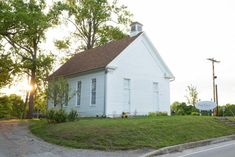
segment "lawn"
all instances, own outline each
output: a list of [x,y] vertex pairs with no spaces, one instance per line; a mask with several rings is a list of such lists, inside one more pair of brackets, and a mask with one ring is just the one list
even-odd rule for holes
[[221,122],[216,118],[204,116],[167,116],[163,116],[161,117],[145,117],[122,119],[82,119],[78,121],[58,124],[49,124],[44,120],[31,122],[30,128],[32,133],[46,141],[60,145],[78,148],[92,149],[113,150],[135,149],[147,147],[156,149],[167,146],[179,144],[187,142],[195,141],[227,135],[235,134],[235,127],[226,125]]

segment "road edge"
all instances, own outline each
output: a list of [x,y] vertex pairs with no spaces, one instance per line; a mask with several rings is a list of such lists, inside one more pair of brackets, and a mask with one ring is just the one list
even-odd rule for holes
[[193,142],[186,143],[172,146],[166,147],[156,150],[153,151],[145,154],[140,157],[150,157],[156,155],[160,155],[167,154],[175,152],[180,152],[187,149],[198,147],[204,146],[212,144],[215,144],[228,141],[235,140],[235,135],[228,135],[230,136],[226,136],[215,138],[213,138],[205,140]]

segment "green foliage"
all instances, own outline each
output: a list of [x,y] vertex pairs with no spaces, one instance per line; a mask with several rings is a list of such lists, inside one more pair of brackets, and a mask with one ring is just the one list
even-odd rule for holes
[[199,116],[201,114],[198,112],[192,112],[191,115],[195,116]]
[[168,116],[167,112],[156,112],[156,116]]
[[149,112],[148,115],[150,117],[155,117],[156,116],[156,112]]
[[69,113],[67,119],[68,117],[68,121],[76,121],[74,120],[78,119],[78,112],[75,110],[71,110]]
[[[235,104],[227,104],[223,106],[219,106],[219,116],[231,116],[235,117]],[[224,108],[224,112],[223,110]]]
[[57,110],[53,109],[49,110],[48,109],[47,115],[47,119],[49,123],[59,123],[66,122],[67,117],[67,113],[62,109]]
[[12,103],[10,101],[8,96],[2,96],[4,97],[0,97],[0,118],[9,118],[11,117],[12,107]]
[[58,109],[60,110],[56,110],[54,117],[55,122],[58,123],[66,122],[67,117],[67,113],[62,109]]
[[48,89],[47,94],[49,101],[53,101],[54,105],[55,106],[60,105],[61,110],[65,104],[66,105],[70,99],[74,96],[75,92],[70,91],[67,81],[62,77],[59,78],[53,79],[49,81],[49,85]]
[[9,54],[3,54],[2,50],[1,49],[0,47],[0,88],[10,84],[12,82],[13,78],[13,77],[18,71],[19,70],[17,64],[15,64],[12,58]]
[[195,86],[191,85],[189,87],[188,85],[186,90],[187,94],[187,97],[186,95],[187,103],[188,105],[192,105],[195,106],[198,101],[198,95],[197,88]]
[[47,111],[47,119],[49,123],[55,123],[55,114],[56,110],[52,109],[51,109]]
[[178,102],[174,102],[171,106],[171,115],[191,115],[192,112],[198,112],[198,110],[194,107],[196,106],[190,105],[186,105],[186,103],[182,102],[183,103]]
[[13,94],[9,96],[4,96],[0,97],[0,118],[24,118],[25,110],[25,104],[20,96],[18,96],[14,94]]
[[167,112],[149,112],[148,115],[150,117],[163,116],[168,116]]
[[[36,89],[35,88],[35,84],[38,83],[39,88],[39,82],[45,79],[45,75],[48,75],[50,69],[47,67],[51,67],[52,64],[51,57],[46,56],[40,47],[40,44],[46,39],[45,35],[47,30],[52,27],[58,24],[58,15],[61,13],[54,7],[48,9],[44,0],[32,0],[28,1],[22,0],[10,0],[6,1],[0,0],[0,43],[1,47],[8,48],[11,55],[17,57],[21,61],[20,63],[21,72],[25,74],[30,77],[30,83],[33,88],[30,92],[29,101],[29,105],[30,117],[32,114]],[[9,44],[6,46],[1,44],[7,43]]]
[[70,45],[70,43],[69,39],[65,39],[67,40],[56,40],[54,43],[55,45],[59,50],[64,49],[68,49]]
[[45,91],[37,91],[35,99],[34,112],[36,112],[42,114],[46,114],[47,106],[47,96]]
[[[126,28],[130,23],[130,18],[132,15],[127,9],[127,7],[123,5],[119,5],[117,0],[110,1],[106,0],[66,0],[64,4],[57,5],[58,10],[68,10],[68,21],[72,23],[75,27],[76,31],[73,33],[76,38],[81,44],[79,49],[89,49],[106,43],[112,40],[120,39],[126,36],[121,28]],[[61,44],[67,42],[61,42],[56,44],[61,48]],[[64,47],[64,44],[62,44],[62,47]]]
[[16,117],[22,119],[24,118],[25,114],[25,108],[26,106],[21,97],[14,94],[13,94],[9,96],[9,99],[12,105],[12,111],[11,115],[14,117]]

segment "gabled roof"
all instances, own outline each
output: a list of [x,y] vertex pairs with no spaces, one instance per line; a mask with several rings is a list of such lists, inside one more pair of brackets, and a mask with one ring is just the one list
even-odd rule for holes
[[62,76],[66,76],[76,74],[93,70],[98,69],[104,68],[118,55],[136,39],[141,33],[137,35],[132,37],[126,37],[122,39],[117,41],[113,41],[101,46],[84,51],[77,54],[68,61],[52,74],[49,77],[49,79],[58,77]]

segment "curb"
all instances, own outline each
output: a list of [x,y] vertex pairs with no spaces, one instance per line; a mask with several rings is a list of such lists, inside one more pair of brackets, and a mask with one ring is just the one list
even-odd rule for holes
[[188,149],[198,147],[204,146],[212,144],[215,144],[228,141],[235,140],[235,135],[228,135],[230,136],[225,136],[217,138],[214,138],[206,140],[199,141],[195,142],[191,142],[183,144],[176,145],[162,148],[145,154],[140,157],[150,157],[158,155],[169,154],[169,153],[178,152]]

